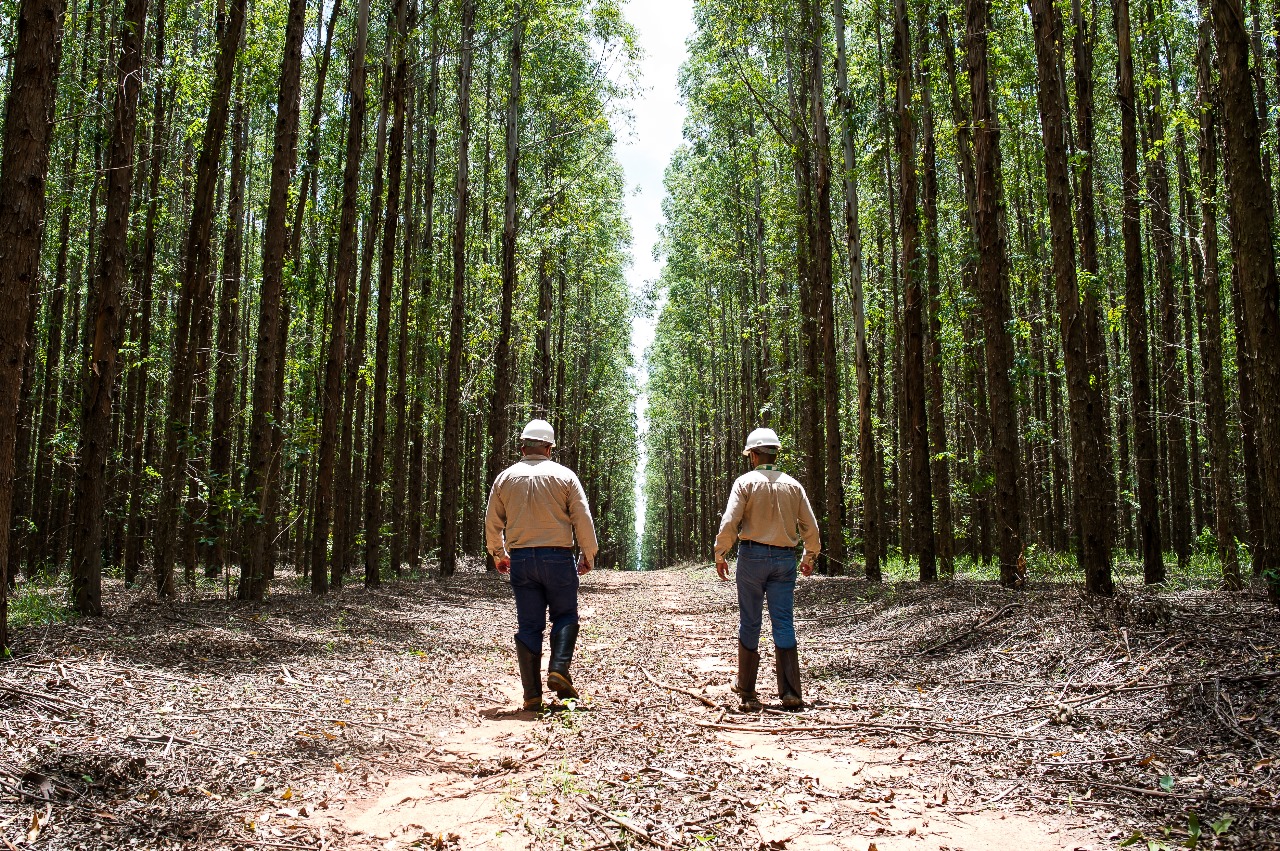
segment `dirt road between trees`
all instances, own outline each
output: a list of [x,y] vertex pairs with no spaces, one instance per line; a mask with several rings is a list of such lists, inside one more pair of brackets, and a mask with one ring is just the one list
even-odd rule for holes
[[1123,595],[1101,602],[1059,585],[1009,592],[984,584],[870,586],[854,578],[826,577],[800,583],[797,620],[808,709],[794,714],[777,706],[767,639],[762,647],[761,714],[740,714],[728,687],[735,673],[736,596],[708,567],[647,573],[592,573],[581,594],[582,633],[573,674],[584,699],[539,715],[519,712],[510,591],[502,579],[473,570],[448,581],[396,581],[375,592],[356,587],[317,601],[279,581],[271,603],[253,607],[205,597],[170,605],[115,588],[108,618],[27,630],[18,636],[16,658],[0,670],[0,843],[19,848],[544,849],[719,848],[809,851],[955,851],[1113,848],[1139,835],[1137,846],[1280,848],[1280,650],[1280,618],[1261,598],[1194,592]]

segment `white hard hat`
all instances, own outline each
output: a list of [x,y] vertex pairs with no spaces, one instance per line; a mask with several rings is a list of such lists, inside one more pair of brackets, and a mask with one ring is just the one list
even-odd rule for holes
[[540,419],[534,419],[525,426],[521,435],[522,440],[538,441],[553,446],[555,445],[555,437],[553,428],[547,421]]
[[774,430],[767,428],[757,428],[750,433],[747,439],[745,447],[742,454],[746,457],[752,450],[760,448],[767,448],[781,449],[781,444],[779,438]]

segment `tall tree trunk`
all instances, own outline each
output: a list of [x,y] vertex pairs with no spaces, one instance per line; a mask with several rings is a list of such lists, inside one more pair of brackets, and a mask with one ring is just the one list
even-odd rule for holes
[[426,478],[426,486],[431,493],[424,495],[426,426],[424,413],[428,383],[427,366],[427,353],[431,339],[432,295],[434,276],[434,213],[438,131],[437,124],[440,52],[439,0],[433,0],[430,14],[431,38],[430,72],[427,90],[427,136],[422,205],[422,282],[418,309],[413,371],[416,387],[410,406],[411,440],[409,487],[410,502],[410,557],[414,568],[419,566],[425,548],[423,517],[429,522],[434,520],[433,504],[436,491],[434,477]]
[[406,0],[397,0],[393,10],[395,26],[394,49],[396,64],[392,85],[393,121],[390,133],[387,191],[379,282],[375,347],[374,406],[367,470],[365,507],[365,586],[376,587],[380,584],[382,497],[385,480],[385,447],[391,299],[394,281],[405,131],[405,89],[407,81],[407,21]]
[[456,567],[458,536],[457,522],[461,486],[460,453],[462,446],[459,440],[461,408],[461,362],[464,339],[465,289],[467,264],[466,243],[469,196],[470,94],[475,31],[476,0],[462,0],[461,54],[459,64],[458,113],[458,160],[454,198],[455,218],[452,242],[453,275],[448,354],[445,387],[445,414],[442,440],[444,468],[441,486],[440,537],[440,574],[445,577],[452,576]]
[[499,472],[507,453],[510,422],[511,353],[510,348],[513,300],[517,281],[516,253],[519,180],[520,96],[525,21],[523,4],[517,0],[512,7],[513,18],[509,50],[509,88],[505,119],[505,140],[506,168],[503,227],[501,249],[501,276],[502,282],[499,333],[495,355],[493,398],[489,422],[490,446],[486,474],[486,486],[491,487]]
[[45,192],[51,146],[65,4],[60,0],[22,0],[19,7],[10,88],[6,103],[2,159],[0,163],[0,327],[0,654],[8,649],[7,616],[7,594],[10,563],[9,541],[13,492],[16,421],[31,296],[37,284],[46,205]]
[[[954,576],[955,541],[948,444],[944,411],[944,396],[939,255],[937,166],[931,76],[922,60],[920,68],[921,107],[924,134],[923,151],[924,187],[922,199],[925,231],[926,277],[928,290],[927,365],[930,399],[928,414],[929,441],[931,445],[932,487],[937,509],[936,549],[943,574],[948,577]],[[919,21],[921,57],[931,57],[931,44],[928,9],[922,9]]]
[[[1181,360],[1180,304],[1176,293],[1174,277],[1174,240],[1171,211],[1171,195],[1168,175],[1162,83],[1151,84],[1147,112],[1149,151],[1146,157],[1152,243],[1154,247],[1156,277],[1159,284],[1158,307],[1160,314],[1159,366],[1166,437],[1169,489],[1168,516],[1171,544],[1181,569],[1188,566],[1191,552],[1191,523],[1188,458],[1185,423],[1188,416]],[[1160,80],[1159,55],[1154,36],[1147,34],[1147,75],[1154,80]],[[1149,30],[1155,27],[1155,14],[1148,0],[1147,19]]]
[[1264,185],[1260,153],[1261,135],[1249,74],[1248,41],[1239,0],[1211,0],[1212,21],[1218,50],[1232,228],[1236,241],[1236,259],[1245,317],[1245,327],[1254,359],[1253,384],[1257,441],[1262,450],[1258,454],[1261,477],[1262,539],[1254,549],[1255,570],[1266,577],[1273,600],[1280,604],[1280,456],[1273,448],[1280,445],[1280,330],[1280,282],[1276,273],[1270,193],[1257,191]]
[[[1087,369],[1091,382],[1096,382],[1102,399],[1100,409],[1087,419],[1095,432],[1092,438],[1101,451],[1102,479],[1097,499],[1102,499],[1100,527],[1108,554],[1114,542],[1114,520],[1117,495],[1112,451],[1109,410],[1110,386],[1107,352],[1101,304],[1106,294],[1105,285],[1099,275],[1095,198],[1094,115],[1094,46],[1097,34],[1097,16],[1096,0],[1090,0],[1091,8],[1087,18],[1082,7],[1084,0],[1071,0],[1074,29],[1073,50],[1076,99],[1076,144],[1075,157],[1079,163],[1076,187],[1078,256],[1083,286],[1080,293]],[[1075,485],[1078,505],[1082,494],[1080,481]]]
[[127,243],[135,151],[134,147],[147,9],[147,0],[125,0],[120,37],[116,94],[113,111],[111,144],[108,156],[107,202],[97,267],[91,286],[88,311],[93,327],[91,355],[84,377],[75,501],[75,529],[72,540],[72,603],[79,614],[95,616],[102,614],[101,593],[102,543],[106,488],[106,462],[111,446],[111,423],[121,326],[121,292],[127,271]]
[[177,542],[179,498],[188,477],[183,473],[187,455],[197,337],[192,328],[212,289],[210,266],[215,194],[229,114],[236,59],[245,29],[246,0],[232,0],[219,40],[218,53],[215,60],[213,90],[196,168],[196,181],[189,225],[187,230],[176,321],[166,423],[154,568],[158,592],[163,596],[175,595],[173,564]]
[[[326,361],[322,406],[314,527],[311,557],[311,586],[314,594],[325,594],[329,588],[327,559],[330,527],[333,511],[333,481],[339,422],[342,411],[342,374],[346,356],[346,326],[350,286],[355,275],[357,206],[360,192],[360,165],[363,152],[366,106],[366,60],[369,0],[358,0],[355,38],[350,60],[348,95],[350,104],[344,165],[334,293],[331,314],[332,325]],[[334,557],[335,585],[340,585],[341,555],[335,550]],[[349,458],[343,458],[340,463],[349,468]]]
[[[1105,481],[1107,474],[1102,438],[1102,413],[1106,404],[1098,377],[1090,373],[1088,355],[1089,317],[1083,307],[1078,289],[1065,124],[1064,82],[1061,77],[1062,22],[1052,0],[1031,0],[1039,85],[1038,100],[1044,139],[1046,187],[1051,234],[1054,279],[1066,373],[1080,546],[1079,559],[1085,574],[1085,587],[1089,593],[1109,595],[1114,592],[1106,516]],[[1059,516],[1057,523],[1064,524],[1067,518]]]
[[1148,328],[1143,266],[1139,195],[1141,186],[1138,171],[1137,127],[1128,0],[1113,0],[1114,18],[1118,43],[1117,92],[1121,116],[1122,185],[1123,195],[1122,227],[1125,261],[1125,309],[1128,339],[1139,511],[1139,536],[1145,581],[1150,584],[1163,582],[1165,577],[1162,552],[1157,490],[1157,458],[1156,431],[1152,407],[1148,350]]
[[[857,164],[854,152],[852,133],[852,101],[849,90],[844,13],[844,0],[835,0],[835,22],[837,53],[837,77],[841,114],[840,122],[844,172],[846,243],[851,280],[855,342],[855,369],[858,392],[859,460],[863,497],[863,543],[866,578],[872,581],[881,581],[881,570],[879,560],[879,507],[877,495],[880,471],[876,464],[871,409],[872,390],[866,339],[866,316],[863,279],[862,247],[858,207]],[[757,227],[757,241],[764,250],[764,224],[761,218]],[[760,274],[763,287],[764,271],[761,267]]]
[[1199,161],[1202,226],[1199,248],[1203,261],[1200,305],[1202,313],[1203,333],[1199,336],[1209,445],[1210,473],[1214,494],[1215,536],[1225,584],[1233,591],[1242,587],[1236,535],[1236,510],[1232,477],[1231,438],[1227,426],[1227,407],[1223,373],[1222,312],[1217,213],[1217,171],[1218,143],[1212,49],[1207,2],[1203,2],[1197,53],[1198,111],[1200,132]]
[[999,123],[990,89],[988,64],[989,0],[966,0],[967,22],[966,36],[974,131],[973,135],[975,170],[975,228],[978,253],[977,288],[981,300],[995,480],[995,512],[997,524],[1001,584],[1010,587],[1021,582],[1022,530],[1016,403],[1010,372],[1013,366],[1013,343],[1008,327],[1011,318],[1007,250],[1002,221],[1004,208],[999,181],[1000,171]]
[[919,245],[920,227],[915,123],[912,90],[913,65],[911,52],[910,21],[905,0],[896,0],[893,51],[896,66],[897,144],[900,163],[900,197],[902,213],[902,266],[904,278],[904,347],[903,388],[906,398],[908,434],[904,436],[909,447],[910,467],[909,483],[903,483],[910,495],[915,552],[919,561],[919,578],[923,583],[937,580],[936,550],[933,517],[931,470],[925,397],[926,391],[924,357],[924,272]]
[[272,415],[276,409],[277,374],[284,366],[279,361],[280,338],[285,324],[281,309],[285,252],[288,247],[287,219],[290,184],[296,164],[300,98],[301,51],[307,0],[290,0],[286,27],[277,104],[271,176],[263,246],[262,275],[255,361],[249,464],[245,492],[252,511],[246,522],[245,549],[238,592],[241,599],[260,600],[265,596],[272,549],[269,534],[271,517],[267,516],[278,465],[274,452]]
[[843,451],[840,428],[840,372],[836,344],[836,319],[833,289],[833,231],[831,217],[831,160],[829,130],[825,107],[825,50],[824,17],[820,4],[814,4],[810,21],[810,104],[814,138],[813,144],[814,215],[815,219],[814,270],[815,296],[820,324],[824,417],[824,494],[827,572],[834,574],[843,574],[846,560],[844,530],[846,517],[842,465]]
[[233,407],[238,368],[236,353],[240,331],[241,268],[243,263],[245,201],[247,176],[246,155],[248,130],[244,104],[237,103],[233,120],[230,185],[219,297],[219,315],[216,348],[213,364],[215,374],[210,456],[210,479],[214,497],[211,566],[220,573],[229,569],[229,552],[231,532],[234,524],[232,466],[234,435]]

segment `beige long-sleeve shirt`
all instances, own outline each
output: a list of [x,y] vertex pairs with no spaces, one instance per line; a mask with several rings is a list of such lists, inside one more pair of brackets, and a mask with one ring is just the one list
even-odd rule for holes
[[807,554],[816,554],[821,550],[817,522],[803,486],[790,475],[766,465],[740,476],[734,483],[715,543],[715,556],[718,561],[724,561],[736,540],[751,541],[772,546],[793,547],[803,540]]
[[489,498],[486,516],[486,545],[489,553],[496,558],[504,557],[510,549],[537,547],[572,547],[575,539],[587,562],[594,565],[598,545],[584,489],[575,473],[545,456],[530,455],[505,470],[496,478]]

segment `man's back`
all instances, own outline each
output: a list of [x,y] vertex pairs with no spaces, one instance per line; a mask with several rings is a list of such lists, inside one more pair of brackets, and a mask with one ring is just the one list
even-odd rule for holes
[[595,558],[596,544],[591,515],[581,483],[573,471],[544,456],[527,456],[502,472],[495,481],[491,494],[486,529],[488,550],[496,555],[502,552],[505,531],[505,549],[554,546],[572,548],[576,531],[578,544],[589,559]]
[[715,547],[717,555],[727,553],[736,538],[777,547],[794,547],[802,538],[808,550],[815,552],[820,548],[816,520],[803,487],[797,480],[778,469],[765,465],[741,475],[734,483]]

